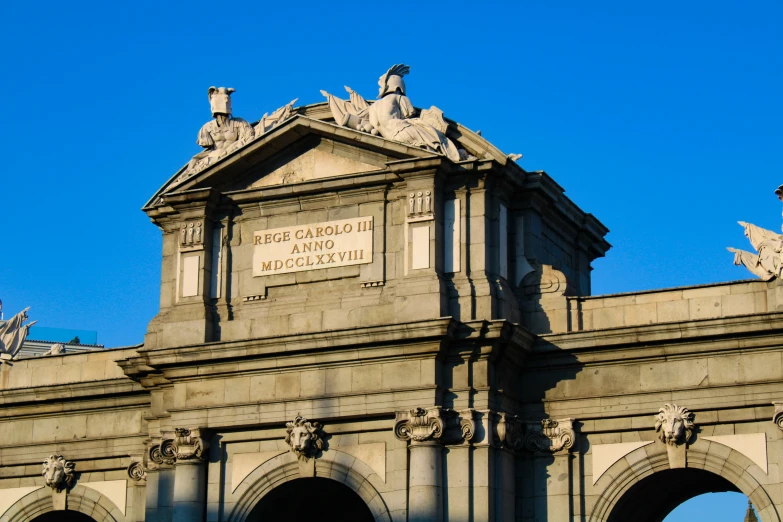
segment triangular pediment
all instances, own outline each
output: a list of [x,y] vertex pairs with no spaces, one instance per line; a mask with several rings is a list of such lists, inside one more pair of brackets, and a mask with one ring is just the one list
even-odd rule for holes
[[167,182],[144,207],[146,208],[157,205],[162,194],[212,187],[222,192],[308,182],[386,170],[387,163],[407,159],[438,157],[434,153],[329,123],[297,115],[188,179],[182,180],[178,179],[185,167]]

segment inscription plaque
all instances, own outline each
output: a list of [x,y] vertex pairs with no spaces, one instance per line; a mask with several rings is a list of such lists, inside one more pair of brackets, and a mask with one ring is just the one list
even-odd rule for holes
[[253,276],[263,276],[371,263],[373,255],[373,216],[255,231],[253,239],[254,250],[253,259]]

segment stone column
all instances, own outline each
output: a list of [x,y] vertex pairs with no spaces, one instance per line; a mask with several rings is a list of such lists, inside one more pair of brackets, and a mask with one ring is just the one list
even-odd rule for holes
[[173,502],[173,522],[204,522],[206,515],[206,487],[207,481],[206,472],[207,468],[206,463],[208,442],[204,436],[203,430],[177,428],[175,444],[177,450],[175,472],[175,478]]
[[401,440],[410,441],[409,451],[408,522],[441,522],[443,518],[443,461],[442,444],[469,441],[475,432],[475,427],[472,410],[460,413],[439,407],[433,407],[428,409],[418,408],[409,411],[397,412],[397,419],[395,425],[395,436]]
[[[534,484],[534,501],[535,518],[555,522],[568,522],[573,518],[570,485],[572,479],[570,463],[571,459],[570,450],[574,444],[576,436],[573,426],[573,419],[565,419],[559,420],[545,419],[539,422],[527,422],[524,438],[524,448],[533,454]],[[549,477],[564,477],[564,480],[549,480]]]
[[176,457],[176,450],[172,440],[164,437],[158,442],[150,445],[148,455],[148,463],[146,471],[145,512],[145,522],[171,522],[171,502],[173,475],[173,467]]

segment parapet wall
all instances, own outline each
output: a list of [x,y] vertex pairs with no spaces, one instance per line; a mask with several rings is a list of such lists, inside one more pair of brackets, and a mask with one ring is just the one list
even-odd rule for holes
[[687,321],[772,312],[783,309],[783,287],[774,282],[769,283],[758,280],[741,281],[628,293],[586,297],[569,296],[551,297],[541,301],[543,312],[530,327],[537,334],[573,332]]

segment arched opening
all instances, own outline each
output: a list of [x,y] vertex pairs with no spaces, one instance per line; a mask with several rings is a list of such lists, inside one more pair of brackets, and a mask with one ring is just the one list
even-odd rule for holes
[[[695,520],[729,520],[733,522],[754,521],[754,515],[757,522],[758,516],[754,506],[750,507],[748,499],[743,493],[723,492],[721,493],[710,493],[694,497],[677,506],[664,520],[664,522],[691,522]],[[749,508],[753,511],[753,515],[749,515]]]
[[694,497],[707,493],[730,492],[739,492],[736,486],[721,476],[702,469],[690,468],[663,470],[652,474],[644,478],[629,489],[616,504],[609,517],[607,522],[624,522],[632,520],[636,522],[662,522],[677,506]]
[[52,511],[34,518],[31,522],[96,522],[93,518],[79,512],[71,511]]
[[276,487],[266,494],[254,508],[247,519],[248,522],[260,522],[268,520],[284,520],[288,522],[311,522],[317,512],[319,518],[329,520],[340,520],[344,522],[373,522],[374,518],[370,510],[360,496],[346,486],[336,481],[324,478],[305,478],[292,480]]

